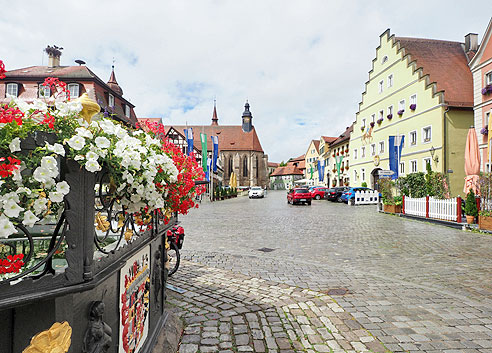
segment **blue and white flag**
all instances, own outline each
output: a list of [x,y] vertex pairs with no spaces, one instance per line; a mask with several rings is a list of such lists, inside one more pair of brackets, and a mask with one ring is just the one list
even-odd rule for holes
[[318,174],[318,178],[320,182],[323,181],[323,177],[321,165],[321,163],[318,159],[317,164]]
[[184,130],[187,143],[187,155],[192,155],[193,151],[193,133],[192,128],[190,128]]
[[214,173],[217,172],[217,168],[218,150],[218,136],[211,136],[212,141],[213,145],[213,153],[212,157],[213,165],[213,171]]
[[212,165],[212,159],[207,157],[207,168],[205,174],[206,180],[209,181],[210,181],[210,173]]

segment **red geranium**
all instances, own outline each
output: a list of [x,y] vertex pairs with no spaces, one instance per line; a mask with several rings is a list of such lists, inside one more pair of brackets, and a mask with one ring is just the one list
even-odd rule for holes
[[0,60],[0,79],[4,79],[6,77],[4,73],[6,72],[5,67],[5,66],[2,60]]
[[23,260],[24,256],[24,254],[19,254],[15,255],[10,255],[5,259],[0,259],[0,274],[13,273],[17,273],[21,270],[20,269],[24,264]]
[[42,85],[46,87],[50,87],[51,92],[55,95],[55,99],[56,98],[64,94],[68,102],[70,99],[70,93],[65,82],[61,81],[57,78],[52,77],[48,77],[48,79],[47,77]]
[[[19,168],[21,161],[17,159],[11,157],[7,157],[8,162],[0,164],[0,177],[5,178],[13,174],[13,171]],[[0,162],[4,162],[6,158],[0,157]]]
[[22,124],[22,118],[24,117],[24,113],[20,110],[17,108],[10,107],[7,105],[2,105],[4,106],[0,106],[0,123],[9,123],[13,121],[15,121],[20,127]]

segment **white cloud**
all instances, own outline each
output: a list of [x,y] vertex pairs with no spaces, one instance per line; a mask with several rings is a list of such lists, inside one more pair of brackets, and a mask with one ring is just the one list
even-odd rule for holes
[[[299,1],[277,0],[228,1],[224,0],[152,1],[88,1],[82,2],[52,1],[48,7],[42,2],[14,2],[0,16],[3,35],[1,57],[9,69],[42,64],[42,48],[49,43],[64,47],[62,65],[72,65],[74,59],[83,59],[92,70],[104,80],[109,78],[113,56],[116,61],[116,75],[127,99],[134,103],[138,117],[163,117],[165,123],[184,124],[208,124],[212,116],[213,100],[216,96],[220,124],[239,124],[245,100],[249,98],[254,123],[265,151],[273,162],[304,154],[310,140],[321,135],[337,136],[353,121],[381,33],[390,28],[395,35],[436,38],[462,41],[465,33],[472,32],[483,34],[491,14],[472,12],[466,3],[453,4],[443,1],[414,1],[411,6],[385,1],[343,1],[309,0]],[[486,8],[487,2],[481,0],[482,8]]]

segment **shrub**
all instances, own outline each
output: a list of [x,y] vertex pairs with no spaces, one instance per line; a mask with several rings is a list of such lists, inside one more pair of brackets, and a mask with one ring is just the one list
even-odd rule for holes
[[472,189],[470,191],[467,196],[465,206],[465,214],[469,216],[472,216],[477,217],[478,215],[478,211],[476,203],[475,195]]
[[366,182],[362,182],[361,185],[361,187],[367,187],[367,183]]
[[380,191],[382,195],[382,200],[383,204],[389,205],[394,203],[393,189],[395,184],[391,179],[387,178],[383,178],[379,180],[379,183]]

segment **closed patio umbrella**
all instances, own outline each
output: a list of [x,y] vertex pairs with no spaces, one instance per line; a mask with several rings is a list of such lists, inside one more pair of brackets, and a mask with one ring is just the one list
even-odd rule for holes
[[476,195],[480,195],[480,192],[478,183],[480,171],[480,158],[478,141],[474,127],[470,127],[467,137],[465,148],[465,175],[466,173],[465,181],[464,190],[465,196],[472,189]]

